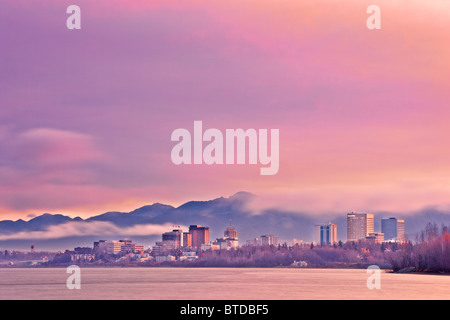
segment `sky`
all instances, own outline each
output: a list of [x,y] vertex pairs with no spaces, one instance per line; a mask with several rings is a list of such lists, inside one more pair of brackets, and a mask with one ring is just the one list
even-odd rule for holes
[[[450,125],[450,22],[450,2],[445,0],[420,1],[352,0],[290,0],[190,1],[160,0],[34,1],[0,0],[0,219],[26,219],[46,212],[87,217],[110,211],[130,211],[143,205],[159,202],[176,206],[191,200],[207,200],[244,191],[261,196],[253,209],[274,208],[314,214],[384,211],[407,214],[429,207],[449,210],[450,198]],[[231,129],[279,129],[279,172],[271,176],[260,175],[260,165],[174,165],[171,160],[171,133],[179,127],[193,131],[194,121],[203,121],[204,128]],[[370,30],[366,27],[367,7],[374,4],[381,8],[381,30]],[[68,30],[66,8],[74,3],[81,8],[81,30]]]

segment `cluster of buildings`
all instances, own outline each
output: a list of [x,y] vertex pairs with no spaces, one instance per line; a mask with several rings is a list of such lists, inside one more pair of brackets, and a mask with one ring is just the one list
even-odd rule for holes
[[162,240],[157,242],[154,246],[145,251],[144,245],[135,243],[130,240],[100,240],[94,243],[93,248],[78,247],[71,251],[66,251],[66,255],[70,255],[71,262],[92,262],[105,257],[115,257],[116,262],[127,260],[143,262],[148,261],[154,261],[158,263],[169,261],[190,261],[198,259],[197,252],[202,251],[220,249],[229,249],[238,247],[238,240],[236,228],[228,227],[225,231],[223,237],[219,238],[212,242],[209,239],[209,227],[205,227],[200,225],[191,225],[188,232],[184,232],[179,226],[168,232],[162,234]]
[[[215,241],[210,241],[210,232],[209,227],[198,225],[190,225],[188,231],[184,232],[179,226],[175,226],[173,230],[162,234],[161,241],[157,241],[154,246],[145,250],[144,245],[135,243],[130,240],[101,240],[94,242],[93,248],[79,247],[65,253],[70,256],[71,262],[92,262],[105,257],[115,257],[115,261],[119,262],[125,259],[129,259],[142,262],[150,260],[155,262],[176,261],[184,261],[197,260],[199,252],[210,250],[230,249],[239,247],[237,232],[235,228],[230,226],[224,232],[224,236],[216,239]],[[277,245],[278,241],[276,236],[271,235],[264,235],[253,240],[247,241],[247,245]]]
[[192,249],[201,249],[202,245],[209,243],[209,227],[203,227],[200,225],[191,225],[188,232],[183,232],[183,230],[179,227],[168,232],[162,234],[162,241],[156,242],[155,246],[153,246],[152,251],[156,253],[169,251],[173,250]]
[[[90,262],[103,256],[113,256],[119,259],[133,259],[141,262],[151,260],[158,262],[173,261],[197,260],[200,252],[211,250],[230,249],[239,247],[237,232],[235,228],[230,226],[224,232],[224,236],[210,242],[210,232],[209,227],[198,225],[190,225],[188,231],[184,232],[180,226],[176,226],[170,231],[162,234],[161,241],[157,241],[154,246],[145,251],[144,245],[135,243],[130,240],[100,240],[94,243],[93,248],[77,248],[70,252],[72,261]],[[384,242],[405,242],[405,235],[404,220],[395,218],[381,219],[381,232],[374,232],[374,214],[352,212],[347,214],[347,242],[357,242],[361,240],[378,244]],[[315,243],[321,245],[330,245],[337,244],[337,226],[332,223],[327,223],[315,226]],[[244,242],[248,246],[278,245],[278,238],[270,234]]]
[[152,251],[155,255],[173,250],[180,250],[184,252],[191,251],[199,251],[197,250],[205,251],[211,249],[229,249],[238,247],[238,238],[236,229],[232,227],[228,227],[225,231],[223,237],[219,238],[212,242],[209,240],[209,227],[205,227],[200,225],[189,225],[189,232],[183,232],[183,230],[178,228],[162,234],[162,240],[158,242],[153,246]]
[[[198,259],[198,253],[209,250],[231,249],[239,246],[238,238],[236,228],[229,226],[224,232],[224,236],[210,242],[210,232],[209,227],[198,225],[190,225],[188,231],[184,232],[180,226],[175,226],[172,231],[166,232],[161,235],[161,241],[157,241],[155,245],[146,250],[143,245],[135,243],[130,240],[100,240],[94,243],[93,248],[75,248],[75,250],[70,252],[73,261],[80,261],[85,262],[94,261],[95,257],[110,256],[120,257],[117,261],[126,257],[132,257],[136,260],[143,261],[152,260],[156,262],[194,260]],[[278,245],[278,238],[273,235],[261,235],[261,237],[246,241],[246,245]]]
[[277,246],[278,244],[278,237],[277,237],[273,235],[261,235],[261,237],[259,238],[255,238],[252,240],[248,240],[246,241],[246,245],[255,246],[268,245],[272,245]]
[[112,241],[106,240],[99,240],[98,242],[94,242],[93,250],[96,254],[101,255],[105,254],[109,255],[130,254],[128,253],[139,254],[144,254],[144,245],[141,245],[134,243],[130,240],[117,240],[119,241],[111,240]]
[[[188,232],[184,232],[179,228],[173,229],[172,231],[162,234],[162,240],[156,243],[151,250],[155,253],[161,252],[161,253],[173,250],[179,250],[183,251],[190,250],[199,250],[203,251],[210,250],[228,249],[237,248],[239,245],[236,228],[229,226],[224,232],[224,236],[213,241],[210,241],[209,236],[209,227],[203,227],[199,225],[191,225]],[[278,238],[275,236],[270,234],[268,235],[261,235],[260,238],[256,238],[246,241],[246,245],[278,245]]]
[[149,254],[144,249],[144,245],[137,244],[129,240],[101,240],[94,242],[93,248],[87,247],[77,247],[72,251],[66,250],[65,254],[69,256],[72,262],[92,262],[101,257],[108,256],[122,257],[131,258],[135,260],[143,261],[147,258],[149,258]]
[[[374,232],[374,215],[367,213],[359,213],[353,212],[347,214],[347,242],[356,242],[362,240],[374,243],[391,242],[405,242],[405,221],[394,217],[381,220],[381,232]],[[330,223],[315,226],[315,237],[316,243],[321,245],[328,244],[333,244],[337,243],[337,225]]]

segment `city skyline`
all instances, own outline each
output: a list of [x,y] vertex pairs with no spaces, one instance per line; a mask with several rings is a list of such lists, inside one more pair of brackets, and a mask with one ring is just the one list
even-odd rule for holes
[[[278,241],[278,236],[271,234],[264,234],[253,239],[248,239],[239,245],[236,227],[228,226],[224,232],[224,236],[215,240],[209,240],[209,226],[190,225],[186,233],[181,226],[173,226],[172,231],[167,231],[161,234],[161,241],[157,241],[154,245],[148,245],[148,249],[145,249],[145,245],[134,243],[131,239],[111,240],[99,240],[94,242],[93,251],[98,251],[113,255],[121,253],[137,253],[146,250],[158,252],[167,252],[187,248],[204,251],[209,250],[228,249],[237,248],[241,246],[261,246],[268,245],[272,246],[282,245]],[[385,241],[389,243],[396,242],[401,243],[406,241],[404,232],[405,230],[405,220],[393,217],[380,219],[387,224],[382,224],[382,231],[395,234],[395,236],[389,236],[384,239],[384,232],[370,232],[372,227],[367,228],[367,222],[355,224],[349,216],[353,216],[358,215],[358,220],[369,215],[373,224],[373,214],[358,214],[354,212],[347,214],[347,230],[358,228],[362,230],[355,233],[363,233],[367,235],[358,239],[347,239],[347,242],[351,242],[370,241],[372,237],[376,237],[381,234],[383,239],[380,243]],[[309,244],[324,246],[330,245],[335,246],[338,242],[342,243],[342,240],[337,241],[337,226],[330,222],[319,225],[315,225],[315,240]],[[395,227],[393,231],[391,223],[395,220]],[[294,239],[293,245],[299,244],[296,238]],[[77,247],[80,251],[87,248]],[[31,246],[31,252],[34,252],[34,246]],[[352,236],[356,231],[351,231]]]
[[[61,215],[44,214],[28,221],[0,221],[0,231],[9,230],[8,234],[0,235],[0,248],[21,250],[28,247],[32,244],[41,249],[59,247],[58,251],[64,248],[63,243],[67,243],[69,247],[75,244],[85,244],[96,235],[111,240],[118,238],[136,238],[148,242],[166,232],[168,237],[173,237],[175,231],[180,233],[176,236],[178,244],[196,241],[187,229],[195,226],[191,223],[202,223],[197,226],[201,229],[205,228],[208,232],[206,239],[217,239],[226,237],[222,230],[227,223],[241,231],[240,243],[260,241],[261,235],[274,235],[279,239],[278,243],[312,242],[320,243],[317,227],[330,224],[334,226],[332,233],[328,233],[326,237],[336,238],[334,242],[350,240],[348,236],[350,227],[349,216],[366,216],[357,212],[335,215],[326,219],[327,223],[321,223],[322,218],[308,215],[297,215],[287,212],[276,212],[268,211],[255,216],[246,210],[247,200],[257,196],[244,192],[240,192],[228,198],[223,197],[206,201],[190,201],[177,208],[158,203],[138,208],[130,212],[109,212],[84,220],[80,218],[72,218]],[[403,239],[415,240],[421,230],[426,223],[432,221],[429,214],[415,217],[406,217],[407,227],[405,231],[405,217],[394,217],[385,213],[369,214],[371,218],[370,228],[361,232],[357,239],[362,239],[375,232],[381,234],[385,228],[384,221],[398,220],[399,241]],[[364,223],[356,223],[354,228],[365,227]],[[395,240],[391,236],[387,235],[386,239]],[[272,221],[269,225],[265,221]]]
[[[246,262],[258,266],[267,266],[268,257],[259,262],[260,257],[255,252],[264,252],[271,255],[271,259],[277,259],[273,252],[286,251],[294,251],[296,255],[300,249],[306,257],[305,250],[333,248],[339,254],[348,249],[362,252],[355,257],[357,261],[368,261],[371,250],[379,250],[384,260],[379,260],[383,263],[389,261],[389,253],[403,247],[413,247],[413,243],[404,238],[405,220],[392,217],[382,219],[382,232],[373,232],[374,214],[347,213],[347,238],[359,235],[360,239],[349,239],[345,242],[337,239],[337,226],[330,222],[314,226],[316,239],[309,243],[295,240],[291,244],[278,242],[278,235],[264,234],[257,238],[239,243],[238,238],[238,231],[231,224],[224,230],[223,235],[215,240],[209,240],[209,227],[196,224],[189,226],[186,233],[181,226],[174,225],[172,231],[167,231],[161,234],[161,241],[157,241],[152,245],[145,246],[129,239],[115,240],[99,240],[94,242],[92,247],[77,246],[72,250],[68,249],[56,252],[36,252],[33,245],[30,251],[23,252],[6,250],[0,252],[4,259],[9,256],[26,258],[29,253],[36,260],[18,260],[19,266],[40,266],[74,264],[80,264],[86,266],[94,264],[113,265],[127,265],[150,266],[166,265],[172,266],[179,263],[201,263],[206,263],[210,266],[220,266],[224,263],[228,263],[240,256],[242,251],[248,251]],[[298,261],[294,259],[290,266],[296,268],[306,268],[311,261],[316,267],[316,259],[309,256],[307,261]],[[224,260],[220,261],[220,254],[213,259],[207,258],[216,256],[214,252],[224,250],[233,252]],[[329,263],[335,263],[336,256],[332,255],[325,259]],[[15,265],[12,260],[6,265],[10,267]],[[444,237],[447,229],[443,228]],[[428,227],[427,232],[433,230]],[[421,246],[419,241],[416,246]],[[252,248],[249,252],[248,247]]]
[[[161,234],[161,241],[154,242],[154,245],[148,245],[148,249],[155,252],[166,252],[188,248],[202,251],[237,248],[241,246],[270,245],[282,245],[278,241],[278,235],[268,234],[264,234],[252,239],[247,239],[239,245],[236,227],[228,226],[224,232],[224,236],[215,240],[209,240],[209,233],[210,229],[208,226],[194,225],[190,225],[186,233],[180,226],[173,226],[172,231],[167,231]],[[375,232],[373,227],[374,221],[374,214],[347,213],[347,238],[346,242],[374,241],[377,243],[387,242],[388,243],[402,243],[408,241],[405,237],[405,220],[393,217],[381,219],[382,225],[381,232]],[[144,245],[138,245],[127,238],[123,240],[100,240],[94,243],[93,250],[104,247],[103,251],[112,254],[127,252],[144,251]],[[315,225],[315,240],[310,242],[310,244],[325,246],[329,245],[334,246],[340,243],[344,243],[341,239],[337,240],[337,226],[330,222],[319,225]],[[350,239],[356,234],[361,236],[357,239]],[[298,244],[297,238],[293,241],[292,245]],[[390,224],[395,220],[395,228]],[[386,238],[384,234],[389,234]],[[302,244],[304,240],[300,240]]]

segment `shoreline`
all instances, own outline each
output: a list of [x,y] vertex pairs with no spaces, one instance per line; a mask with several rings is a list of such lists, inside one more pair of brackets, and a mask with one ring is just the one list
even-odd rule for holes
[[[340,266],[320,267],[302,267],[280,266],[202,266],[181,266],[159,265],[94,265],[72,264],[81,267],[79,268],[106,269],[150,269],[154,268],[161,269],[233,269],[287,269],[310,270],[367,270],[367,267],[359,266],[354,266],[344,267]],[[450,276],[450,273],[435,271],[421,271],[411,270],[410,268],[406,268],[396,271],[390,268],[380,268],[381,272],[392,274],[406,274],[427,275],[446,276]],[[71,264],[66,265],[36,266],[6,266],[0,265],[0,271],[6,269],[63,269],[68,268]]]

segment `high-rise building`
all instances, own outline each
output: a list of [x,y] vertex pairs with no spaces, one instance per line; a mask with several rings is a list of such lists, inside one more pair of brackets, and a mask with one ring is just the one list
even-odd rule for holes
[[197,248],[201,248],[201,245],[209,243],[209,228],[207,227],[203,227],[199,225],[191,225],[189,228],[189,232],[192,236],[192,247]]
[[316,243],[322,245],[330,244],[334,244],[337,243],[337,226],[331,223],[326,223],[328,224],[316,225]]
[[162,234],[162,238],[163,244],[167,247],[171,247],[174,249],[180,249],[183,245],[183,232],[182,230],[174,229],[173,231]]
[[399,219],[392,217],[393,218],[382,219],[381,223],[382,231],[384,234],[385,241],[393,241],[404,242],[405,240],[405,232],[404,223],[405,223],[403,219]]
[[217,238],[215,244],[217,245],[221,248],[219,249],[225,249],[236,248],[238,247],[238,243],[237,232],[235,228],[231,227],[230,227],[225,230],[223,238]]
[[374,215],[366,213],[364,214],[360,214],[353,212],[347,214],[347,241],[357,241],[366,238],[370,233],[374,233]]
[[237,239],[237,232],[235,228],[231,227],[230,227],[226,229],[224,233],[224,237],[227,238],[233,238]]
[[188,232],[184,232],[183,235],[183,246],[186,247],[192,247],[192,234]]
[[261,245],[275,245],[275,247],[278,243],[278,238],[276,236],[272,235],[261,235],[260,240],[261,238]]

